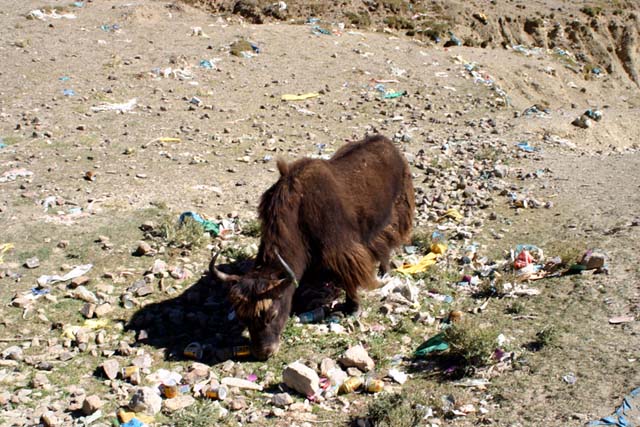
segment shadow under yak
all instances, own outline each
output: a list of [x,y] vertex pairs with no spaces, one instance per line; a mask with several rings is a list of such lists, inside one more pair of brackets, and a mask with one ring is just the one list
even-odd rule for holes
[[[249,345],[248,333],[244,333],[245,327],[236,317],[232,306],[227,298],[229,286],[218,282],[208,272],[177,296],[166,300],[146,305],[135,312],[127,324],[125,329],[135,331],[137,342],[163,349],[167,360],[183,360],[188,358],[209,364],[217,364],[226,360],[240,358],[246,360],[247,356],[242,354],[234,354],[233,348]],[[332,302],[341,297],[342,290],[336,287],[328,276],[320,274],[313,277],[303,277],[294,296],[292,313],[302,313],[321,306],[329,306]],[[220,271],[233,274],[243,274],[251,268],[253,260],[248,260],[219,266]],[[192,343],[198,343],[201,354],[186,356],[184,349]]]

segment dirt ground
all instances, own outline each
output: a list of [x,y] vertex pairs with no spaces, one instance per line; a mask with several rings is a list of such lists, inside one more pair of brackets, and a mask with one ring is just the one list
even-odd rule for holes
[[[102,418],[91,425],[107,425],[130,398],[131,386],[122,380],[108,381],[96,373],[104,360],[117,356],[123,365],[131,358],[117,353],[121,340],[153,356],[153,368],[186,370],[190,363],[171,353],[190,337],[175,335],[175,342],[136,343],[139,331],[121,330],[146,307],[171,300],[198,283],[210,260],[210,248],[164,248],[150,257],[132,256],[144,235],[140,225],[193,210],[213,219],[232,218],[244,228],[255,220],[259,197],[278,176],[274,159],[327,155],[343,144],[377,132],[392,138],[411,163],[418,200],[415,230],[430,235],[440,224],[435,220],[451,206],[464,214],[463,224],[449,227],[450,253],[432,284],[456,297],[452,306],[424,302],[419,311],[441,318],[450,308],[466,310],[483,303],[455,287],[464,270],[456,258],[474,241],[480,254],[500,259],[519,243],[538,245],[549,257],[596,248],[607,255],[609,274],[586,274],[541,280],[532,285],[542,292],[533,297],[489,298],[485,311],[467,315],[482,323],[498,325],[518,363],[490,374],[487,388],[462,388],[409,364],[401,365],[413,375],[404,385],[389,385],[433,407],[434,413],[419,425],[576,426],[612,414],[629,392],[640,385],[640,264],[640,145],[640,91],[632,73],[638,52],[636,1],[603,8],[598,18],[611,34],[593,36],[605,50],[575,57],[588,36],[557,53],[547,39],[544,49],[534,50],[530,31],[528,48],[503,48],[496,38],[485,48],[480,47],[483,32],[452,20],[454,32],[477,39],[473,46],[448,46],[395,29],[375,30],[384,24],[378,8],[371,28],[355,28],[331,9],[330,19],[305,24],[303,14],[257,24],[226,11],[198,8],[182,3],[107,0],[88,2],[79,7],[55,1],[30,1],[0,5],[0,56],[0,244],[13,244],[0,257],[0,350],[19,345],[26,357],[0,359],[1,425],[83,425],[82,414],[70,407],[79,394],[98,394],[105,403]],[[268,362],[237,362],[235,372],[256,373],[265,386],[278,387],[283,367],[299,358],[335,357],[350,344],[364,341],[378,364],[398,353],[407,356],[437,328],[410,320],[414,312],[405,313],[406,332],[379,313],[380,296],[373,291],[365,296],[368,313],[347,336],[329,337],[298,326],[299,338],[288,333],[279,356]],[[64,326],[83,323],[83,304],[62,284],[21,308],[12,303],[17,295],[31,293],[39,276],[58,274],[80,264],[92,264],[87,287],[112,305],[106,341],[81,352],[63,336]],[[267,395],[247,394],[244,407],[231,412],[220,425],[348,425],[366,414],[378,395],[355,394],[274,415]],[[119,296],[148,270],[157,258],[190,271],[190,276],[158,288],[135,309],[124,308]],[[475,2],[465,14],[485,5],[489,21],[511,14],[522,23],[548,9],[559,19],[590,19],[575,6],[552,2],[497,2]],[[61,5],[76,18],[26,19],[30,11]],[[251,251],[259,240],[245,234],[209,243]],[[186,425],[190,409],[156,416],[156,425]],[[584,129],[570,124],[588,109],[600,109],[603,118]],[[551,326],[556,342],[537,351],[529,349],[538,332]],[[550,202],[547,207],[514,209],[511,196]],[[229,47],[239,40],[250,41],[256,47],[235,57]],[[282,101],[282,94],[318,94],[304,101]],[[129,102],[134,108],[121,112],[99,107]],[[455,415],[444,402],[458,408],[473,404],[474,411]],[[612,23],[627,19],[627,33],[619,34]],[[525,140],[536,150],[527,153],[515,145]],[[43,422],[44,413],[55,413],[59,423]],[[626,323],[610,324],[609,318],[631,316]],[[509,169],[505,177],[494,173],[497,164]],[[23,266],[32,257],[39,259],[37,269]],[[523,303],[517,314],[508,312],[516,300]],[[591,71],[598,57],[603,61],[600,73]],[[42,369],[42,361],[50,361],[53,369]]]

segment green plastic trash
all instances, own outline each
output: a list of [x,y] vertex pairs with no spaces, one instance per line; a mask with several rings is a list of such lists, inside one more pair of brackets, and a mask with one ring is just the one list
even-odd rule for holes
[[433,352],[437,352],[444,351],[449,349],[449,345],[445,340],[444,336],[444,332],[441,332],[430,338],[419,346],[414,353],[414,357],[423,357]]

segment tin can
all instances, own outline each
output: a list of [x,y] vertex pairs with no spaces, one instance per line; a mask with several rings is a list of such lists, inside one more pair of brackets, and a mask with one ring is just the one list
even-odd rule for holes
[[164,397],[169,399],[174,398],[178,395],[179,389],[179,388],[177,384],[174,380],[170,380],[165,383],[162,384],[162,392],[164,396]]
[[382,380],[371,378],[368,379],[364,381],[364,388],[367,392],[372,393],[376,393],[381,392],[384,388],[384,383]]
[[205,397],[212,399],[219,400],[225,400],[228,394],[228,388],[224,385],[220,385],[216,387],[208,387],[205,391],[204,393]]
[[339,389],[340,393],[347,394],[352,392],[356,390],[360,387],[361,387],[364,381],[361,377],[348,377],[342,384]]
[[246,345],[241,345],[243,346],[236,346],[232,348],[232,353],[234,357],[239,357],[237,358],[245,357],[249,357],[251,353],[250,348],[250,347]]
[[192,342],[184,349],[183,354],[185,357],[198,360],[202,359],[203,353],[203,349],[201,344],[197,342]]
[[449,322],[457,322],[461,320],[463,316],[463,314],[461,311],[457,310],[451,310],[448,317]]

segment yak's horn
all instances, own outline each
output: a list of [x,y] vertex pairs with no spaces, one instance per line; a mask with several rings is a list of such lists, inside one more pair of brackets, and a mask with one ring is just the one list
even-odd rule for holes
[[209,268],[211,275],[219,281],[224,283],[235,282],[240,281],[241,277],[237,275],[227,274],[218,270],[215,265],[217,258],[221,252],[219,250],[213,257],[210,263]]
[[282,265],[285,270],[292,280],[296,287],[296,289],[299,285],[298,281],[292,269],[291,268],[284,260],[280,255],[278,251],[276,249],[275,253],[279,261]]

